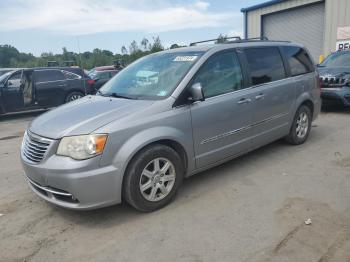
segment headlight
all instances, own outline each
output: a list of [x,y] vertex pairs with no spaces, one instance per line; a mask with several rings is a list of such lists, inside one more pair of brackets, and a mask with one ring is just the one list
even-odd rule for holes
[[60,142],[57,151],[57,155],[67,156],[77,160],[81,160],[86,159],[93,157],[102,153],[107,139],[107,134],[94,134],[92,135],[73,136],[67,137],[63,137]]

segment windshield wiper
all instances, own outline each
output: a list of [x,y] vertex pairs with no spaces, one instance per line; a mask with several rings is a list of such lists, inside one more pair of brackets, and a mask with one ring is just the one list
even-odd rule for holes
[[117,98],[130,99],[134,99],[128,96],[118,94],[114,92],[113,93],[107,94],[101,94],[104,96]]

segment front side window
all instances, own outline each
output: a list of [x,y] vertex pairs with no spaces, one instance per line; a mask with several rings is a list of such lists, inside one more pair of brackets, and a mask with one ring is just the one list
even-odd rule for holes
[[109,81],[101,88],[99,93],[102,95],[110,95],[115,94],[134,99],[139,99],[158,100],[170,96],[179,83],[204,52],[200,51],[188,51],[186,52],[170,52],[153,54],[140,59],[122,70],[113,78]]
[[21,86],[22,78],[22,71],[19,71],[15,73],[10,77],[9,78],[7,82],[7,87],[10,88],[19,88]]
[[207,98],[230,92],[242,89],[242,75],[240,65],[236,54],[233,50],[228,52],[220,53],[213,56],[209,58],[201,68],[193,80],[191,84],[200,83],[203,89],[204,97]]
[[307,73],[314,71],[314,67],[312,62],[309,56],[306,51],[299,47],[293,46],[283,46],[282,49],[286,57],[291,71],[291,76],[295,76]]
[[247,58],[248,67],[250,74],[251,85],[257,85],[274,81],[282,79],[286,76],[284,67],[281,56],[277,47],[264,47],[262,48],[250,48],[245,50],[246,60]]

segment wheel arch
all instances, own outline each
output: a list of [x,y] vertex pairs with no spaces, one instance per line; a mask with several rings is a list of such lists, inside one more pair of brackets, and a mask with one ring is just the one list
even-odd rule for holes
[[193,151],[192,136],[189,137],[186,133],[172,127],[154,127],[149,129],[141,131],[133,136],[123,143],[116,154],[114,155],[113,160],[114,164],[118,166],[121,177],[122,185],[123,183],[124,177],[130,164],[141,151],[150,146],[158,144],[164,145],[169,147],[176,151],[179,155],[184,165],[184,176],[186,176],[190,171],[194,169],[195,165],[193,160],[194,156]]
[[293,116],[294,117],[298,109],[303,105],[308,106],[311,111],[313,117],[314,113],[315,107],[315,105],[311,96],[309,93],[306,92],[297,98],[296,105]]
[[85,96],[84,92],[82,90],[75,88],[74,89],[70,89],[65,92],[64,99],[64,101],[65,103],[69,95],[75,92],[81,93],[84,97]]

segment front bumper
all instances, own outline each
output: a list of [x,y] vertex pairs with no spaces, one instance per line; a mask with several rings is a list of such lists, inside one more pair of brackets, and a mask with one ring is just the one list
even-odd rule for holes
[[54,154],[46,158],[38,164],[34,164],[27,160],[25,156],[21,152],[21,158],[26,178],[31,189],[39,196],[49,202],[59,206],[72,209],[83,210],[94,209],[119,203],[121,202],[122,176],[119,171],[121,169],[113,165],[102,167],[99,166],[100,157],[95,157],[87,160],[79,161],[74,160],[67,157],[58,156]]
[[321,89],[321,97],[324,105],[325,104],[341,104],[345,106],[349,106],[350,108],[350,87],[342,87],[340,88],[325,88]]

